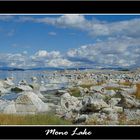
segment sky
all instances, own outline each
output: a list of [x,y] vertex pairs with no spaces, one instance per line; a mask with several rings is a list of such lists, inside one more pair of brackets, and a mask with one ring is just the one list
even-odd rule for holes
[[39,67],[59,67],[63,68],[74,67],[104,68],[111,67],[120,67],[127,68],[140,67],[140,15],[97,15],[69,14],[57,15],[0,15],[0,67],[32,68]]

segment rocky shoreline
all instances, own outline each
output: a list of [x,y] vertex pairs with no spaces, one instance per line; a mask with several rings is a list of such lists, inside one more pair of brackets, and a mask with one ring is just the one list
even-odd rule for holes
[[[31,83],[27,83],[24,79],[17,84],[13,83],[13,78],[7,78],[4,80],[0,80],[0,113],[7,114],[22,114],[20,115],[29,114],[38,114],[42,113],[45,114],[52,113],[58,117],[66,120],[70,120],[73,124],[77,125],[95,125],[97,124],[102,125],[106,125],[135,124],[140,124],[140,97],[139,93],[140,73],[139,71],[132,72],[125,72],[111,71],[107,72],[105,71],[101,72],[89,71],[84,72],[78,71],[67,71],[63,72],[56,72],[52,75],[55,80],[55,83],[49,83],[45,85],[43,81],[43,84],[39,84],[36,77],[31,77],[32,81]],[[67,80],[68,85],[63,89],[58,89],[54,87],[51,91],[47,89],[48,85],[52,84],[56,85],[62,83],[64,81],[60,81],[56,78],[58,74],[61,75],[60,79],[65,77]]]

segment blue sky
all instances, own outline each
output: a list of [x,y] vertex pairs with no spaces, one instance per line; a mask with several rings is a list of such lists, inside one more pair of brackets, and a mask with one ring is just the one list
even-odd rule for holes
[[5,66],[25,68],[32,67],[91,67],[95,68],[106,67],[139,67],[140,65],[139,59],[140,59],[140,15],[82,15],[74,14],[72,15],[0,15],[0,67]]

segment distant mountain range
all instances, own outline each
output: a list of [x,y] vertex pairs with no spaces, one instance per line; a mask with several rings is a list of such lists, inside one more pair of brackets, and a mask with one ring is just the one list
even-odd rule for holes
[[[19,71],[34,70],[46,70],[50,71],[59,70],[78,70],[76,69],[81,70],[92,69],[94,68],[83,68],[85,67],[79,68],[63,68],[49,67],[43,67],[33,68],[25,69],[21,68],[9,67],[0,67],[0,70],[7,71]],[[102,70],[115,70],[124,71],[128,71],[131,70],[127,68],[123,68],[117,67],[119,68],[114,68],[108,67],[110,68],[99,68]]]
[[56,70],[78,70],[76,69],[81,70],[90,69],[92,68],[65,68],[51,67],[46,67],[42,68],[37,68],[25,69],[28,70],[53,70],[51,71]]
[[117,67],[118,68],[114,67],[116,68],[108,67],[110,68],[100,68],[103,70],[112,70],[125,71],[129,71],[130,69],[129,68],[125,68]]
[[7,71],[24,71],[24,69],[20,68],[8,67],[0,67],[0,70]]
[[51,67],[45,67],[31,68],[25,68],[27,69],[22,68],[8,67],[0,67],[0,70],[7,71],[20,71],[33,70],[46,70],[50,71],[59,70],[78,70],[76,69],[80,70],[91,69],[89,68],[65,68]]

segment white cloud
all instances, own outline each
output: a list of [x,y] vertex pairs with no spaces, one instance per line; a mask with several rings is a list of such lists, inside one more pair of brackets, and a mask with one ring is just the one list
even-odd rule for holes
[[32,22],[39,23],[48,24],[61,27],[66,28],[66,27],[83,29],[86,23],[87,25],[88,23],[88,22],[83,15],[75,14],[67,14],[69,15],[65,14],[67,15],[63,15],[55,17],[51,16],[53,17],[36,18],[28,16],[20,16],[18,20],[16,21],[21,22]]
[[14,17],[15,16],[9,15],[0,15],[0,21],[11,21]]
[[121,38],[110,38],[107,40],[102,41],[87,45],[81,46],[81,47],[77,49],[73,49],[67,52],[67,55],[71,61],[76,62],[80,62],[84,64],[82,65],[89,65],[89,67],[94,67],[95,65],[100,66],[123,66],[121,67],[130,66],[139,65],[140,63],[137,61],[140,60],[140,42],[139,38],[133,38],[123,37]]
[[48,35],[52,36],[56,36],[58,34],[55,32],[49,32]]
[[69,61],[69,60],[61,58],[56,58],[58,59],[53,59],[48,61],[45,65],[45,66],[56,67],[68,67],[72,66],[72,62]]
[[72,62],[68,60],[66,59],[68,58],[64,58],[62,54],[58,51],[53,51],[49,52],[45,50],[39,50],[39,51],[34,54],[36,55],[31,56],[32,61],[35,63],[36,63],[36,65],[44,67],[68,67],[72,65]]
[[34,55],[37,57],[46,57],[48,54],[49,53],[45,50],[40,50]]
[[132,36],[130,37],[139,36],[140,34],[140,18],[131,19],[111,22],[95,19],[94,15],[93,15],[91,20],[87,19],[84,15],[74,14],[66,15],[68,14],[64,15],[62,15],[60,16],[54,17],[36,18],[28,16],[20,16],[19,19],[20,22],[31,22],[47,24],[56,26],[60,27],[69,28],[81,29],[80,30],[86,31],[91,35],[95,37],[98,36]]
[[25,51],[21,53],[14,53],[0,54],[0,66],[10,66],[23,68],[34,67],[94,67],[92,68],[99,67],[106,67],[110,66],[115,67],[127,67],[140,66],[140,61],[139,63],[140,57],[140,42],[139,38],[132,38],[128,37],[116,38],[111,37],[106,40],[99,41],[95,42],[97,43],[84,45],[76,49],[72,49],[67,52],[66,55],[64,52],[63,54],[58,51],[54,51],[40,50],[33,55],[28,57],[28,53],[29,52]]
[[[75,14],[64,14],[66,15],[52,16],[39,17],[33,16],[17,16],[17,18],[14,17],[16,16],[8,15],[0,15],[0,21],[5,21],[24,22],[30,22],[46,24],[55,26],[63,28],[72,28],[85,31],[89,34],[94,37],[101,36],[124,36],[135,37],[139,37],[140,35],[140,18],[127,19],[118,21],[111,21],[113,22],[101,20],[95,18],[94,15],[91,15],[91,19],[89,20],[85,15]],[[56,33],[55,32],[51,32],[48,34],[52,35],[56,35]],[[11,31],[10,35],[12,34],[13,36],[13,31]],[[107,16],[109,15],[104,15]]]
[[[55,26],[62,28],[72,28],[84,31],[97,39],[96,43],[86,44],[76,49],[72,49],[67,52],[63,54],[58,51],[54,51],[40,50],[31,56],[27,56],[27,52],[19,54],[12,54],[0,55],[0,65],[8,65],[21,67],[22,66],[34,67],[43,66],[63,67],[78,66],[87,66],[91,67],[98,66],[116,66],[129,67],[137,65],[140,66],[140,25],[140,18],[130,19],[129,20],[115,21],[111,22],[99,20],[94,18],[89,20],[84,15],[72,14],[70,15],[64,15],[51,17],[47,16],[44,18],[40,18],[33,16],[32,17],[28,16],[20,16],[17,22],[31,22],[38,23],[47,24]],[[0,16],[0,20],[5,21],[10,21],[13,17]],[[49,32],[48,35],[56,35],[56,32]],[[12,47],[18,47],[18,44],[13,44]]]
[[60,58],[61,56],[61,55],[59,51],[54,51],[48,52],[45,50],[39,50],[39,51],[35,53],[36,54],[32,56],[33,59],[46,58],[52,59],[55,58]]
[[86,22],[86,20],[84,16],[76,14],[71,15],[73,14],[69,15],[63,15],[58,18],[55,20],[55,24],[63,27],[70,27],[79,28],[83,28],[83,24],[87,23]]

